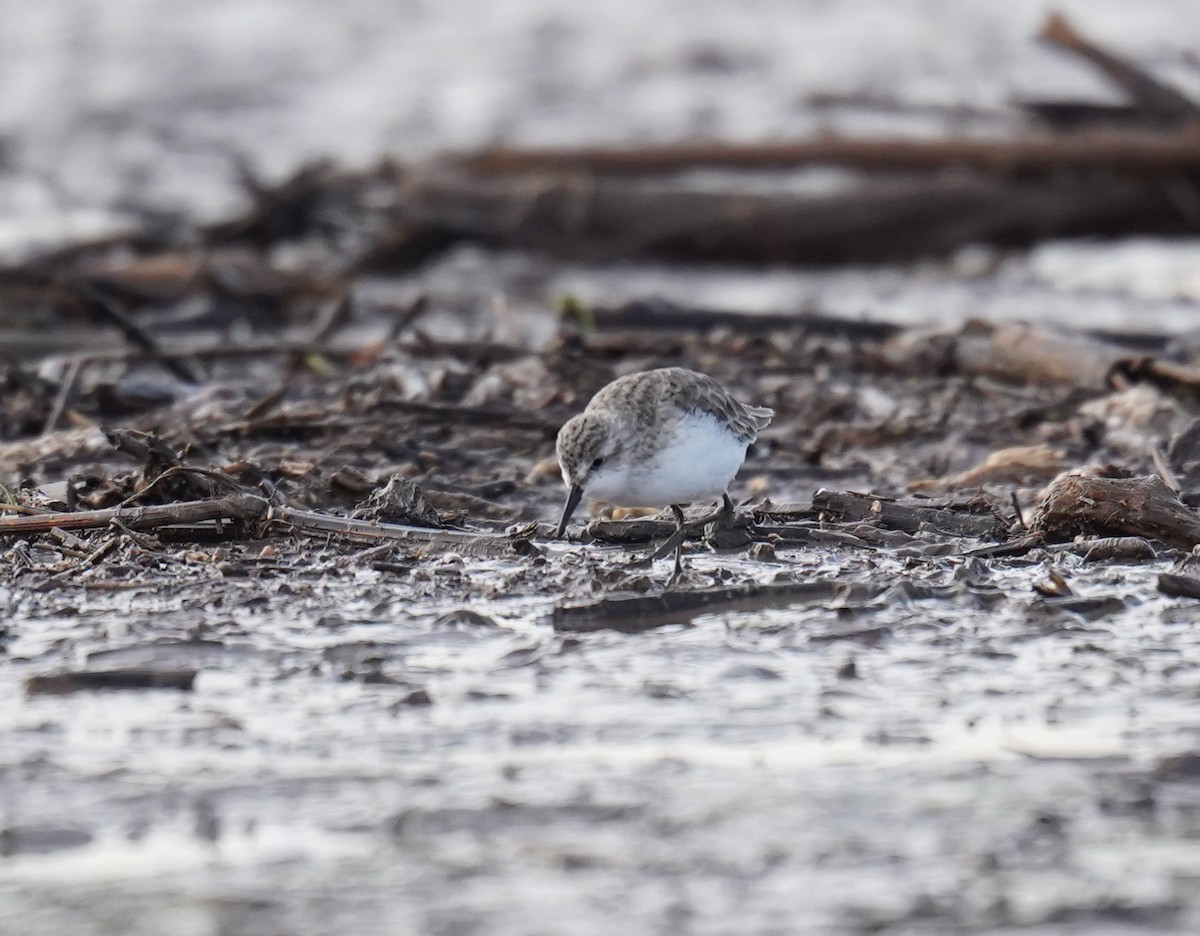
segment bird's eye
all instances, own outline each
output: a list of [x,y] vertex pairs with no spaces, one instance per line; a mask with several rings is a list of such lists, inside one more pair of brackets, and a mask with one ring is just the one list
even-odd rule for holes
[[604,457],[598,457],[592,461],[591,465],[591,469],[594,470],[598,469],[604,465],[605,459]]

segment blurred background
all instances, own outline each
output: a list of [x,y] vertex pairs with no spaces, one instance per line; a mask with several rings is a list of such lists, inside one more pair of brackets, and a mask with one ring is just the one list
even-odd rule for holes
[[[408,162],[445,150],[507,144],[645,143],[690,139],[760,141],[832,132],[926,136],[948,132],[1006,132],[1022,118],[1012,101],[1042,95],[1115,101],[1118,96],[1096,73],[1032,41],[1049,9],[1041,0],[998,2],[759,0],[742,6],[662,0],[590,8],[539,0],[492,5],[460,0],[438,3],[349,0],[332,9],[322,2],[246,0],[198,4],[110,3],[3,4],[1,133],[5,158],[0,188],[5,253],[35,243],[92,235],[123,223],[123,209],[177,211],[204,221],[227,215],[240,204],[234,160],[246,160],[265,177],[278,179],[315,157],[360,167],[386,155]],[[1099,42],[1111,44],[1187,91],[1200,91],[1200,75],[1192,52],[1173,40],[1194,13],[1186,0],[1139,5],[1099,0],[1057,5]]]

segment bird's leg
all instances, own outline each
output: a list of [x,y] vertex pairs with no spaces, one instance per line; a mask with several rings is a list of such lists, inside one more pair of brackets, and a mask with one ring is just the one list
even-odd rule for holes
[[665,542],[660,545],[650,557],[652,561],[663,558],[675,550],[677,567],[679,563],[679,557],[686,534],[683,510],[679,505],[671,505],[671,510],[675,517],[676,523],[676,529]]
[[688,533],[687,527],[702,528],[714,523],[723,526],[728,524],[735,515],[735,506],[726,492],[722,496],[722,504],[710,515],[686,525],[682,508],[677,505],[670,505],[676,520],[676,529],[671,535],[650,557],[651,561],[664,558],[674,550],[676,559],[675,578],[681,574],[681,552]]
[[677,523],[677,530],[675,536],[677,540],[674,556],[674,569],[668,581],[668,587],[674,586],[682,577],[682,553],[684,540],[686,536],[686,531],[684,525],[684,515],[681,507],[672,504],[672,510],[675,515]]

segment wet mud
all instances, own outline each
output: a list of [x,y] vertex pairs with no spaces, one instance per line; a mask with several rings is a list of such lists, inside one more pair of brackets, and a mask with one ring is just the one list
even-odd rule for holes
[[[603,932],[615,925],[682,931],[941,932],[1190,930],[1197,917],[1190,884],[1197,785],[1192,724],[1195,570],[1186,544],[1130,535],[1031,539],[1048,478],[1071,467],[1134,477],[1163,469],[1187,478],[1185,449],[1162,455],[1191,419],[1179,396],[1144,382],[1114,390],[1080,354],[1085,380],[1020,384],[970,372],[920,373],[891,352],[929,345],[916,333],[868,341],[780,328],[747,340],[719,327],[676,338],[675,353],[649,353],[643,331],[584,331],[565,320],[544,349],[515,349],[482,369],[455,344],[390,345],[373,360],[258,361],[261,381],[217,381],[122,422],[132,439],[67,428],[0,448],[17,500],[48,507],[74,489],[76,516],[126,502],[124,526],[8,539],[3,556],[3,693],[7,697],[3,901],[8,921],[71,932],[149,932],[166,918],[187,933],[286,925],[299,932]],[[645,562],[670,520],[603,518],[577,524],[565,542],[549,538],[563,490],[551,460],[553,429],[617,372],[662,362],[702,367],[781,414],[752,451],[734,492],[740,510],[732,527],[694,529],[682,584],[667,590],[670,561]],[[141,503],[223,495],[206,474],[147,481],[189,464],[327,517],[358,515],[365,526],[426,530],[429,541],[377,541],[289,528],[279,518],[137,528]],[[1064,332],[1062,338],[1121,360],[1131,349]],[[245,417],[273,387],[287,383],[288,396]],[[98,403],[85,381],[74,403],[82,414]],[[397,381],[441,389],[403,399]],[[125,362],[130,378],[154,364]]]

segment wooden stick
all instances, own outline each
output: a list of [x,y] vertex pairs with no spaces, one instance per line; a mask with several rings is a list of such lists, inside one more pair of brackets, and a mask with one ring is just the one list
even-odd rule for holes
[[847,492],[837,492],[821,489],[813,494],[813,508],[827,518],[842,521],[865,521],[909,533],[931,530],[945,535],[1002,540],[1008,536],[1007,522],[993,512],[975,512],[956,505],[931,502],[923,503],[912,498],[901,502],[886,498]]
[[249,494],[235,494],[226,497],[207,500],[182,502],[164,505],[133,507],[120,507],[96,510],[45,513],[32,516],[0,517],[0,536],[28,535],[48,532],[56,527],[65,530],[92,529],[107,528],[115,518],[133,529],[146,529],[178,523],[193,523],[217,519],[238,520],[251,520],[264,516],[268,505],[263,498]]
[[350,519],[317,512],[270,506],[264,498],[251,494],[234,494],[226,497],[145,507],[121,507],[88,511],[47,513],[34,516],[0,517],[0,536],[16,536],[50,532],[56,528],[63,530],[108,528],[115,520],[133,530],[213,520],[240,520],[269,519],[285,523],[299,532],[337,535],[357,540],[420,543],[456,549],[466,554],[511,555],[532,549],[531,541],[537,530],[537,524],[532,524],[504,534],[433,529]]
[[333,534],[372,542],[391,541],[426,544],[452,548],[466,553],[498,556],[527,551],[537,530],[537,524],[530,524],[511,532],[500,534],[427,528],[344,518],[323,513],[276,506],[270,513],[270,518],[287,524],[302,533]]
[[77,357],[69,362],[57,395],[42,430],[43,435],[48,434],[56,429],[61,418],[73,398],[78,381],[86,363]]
[[1080,56],[1090,62],[1125,91],[1139,108],[1145,111],[1174,116],[1200,116],[1200,106],[1176,89],[1160,81],[1130,61],[1098,46],[1086,38],[1060,13],[1051,13],[1037,37],[1061,50]]
[[[102,291],[84,280],[80,279],[73,284],[91,309],[101,317],[116,326],[130,342],[148,352],[159,353],[161,349],[159,341],[118,306],[116,302]],[[188,383],[195,384],[201,381],[190,366],[183,360],[176,358],[164,359],[164,366],[179,378]]]
[[814,581],[747,585],[694,591],[666,592],[659,595],[603,598],[597,601],[580,604],[560,604],[552,611],[551,622],[555,631],[576,633],[606,630],[635,633],[670,624],[685,624],[701,614],[738,610],[745,611],[807,603],[843,604],[849,601],[864,602],[883,590],[883,586],[833,581]]
[[1093,168],[1156,176],[1166,172],[1200,171],[1200,138],[1195,135],[1104,131],[1096,133],[1011,140],[954,138],[937,140],[828,138],[748,145],[680,143],[628,148],[612,147],[494,149],[453,157],[461,168],[474,173],[501,175],[532,173],[590,173],[620,175],[645,175],[680,172],[697,168],[758,169],[793,169],[804,165],[825,164],[875,171],[926,171],[965,166],[997,174]]

